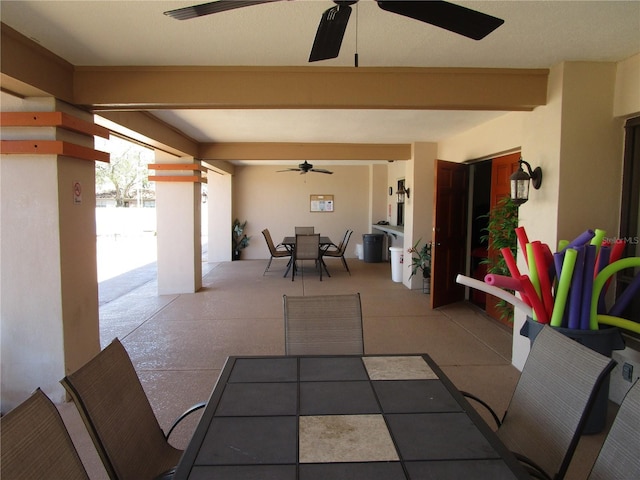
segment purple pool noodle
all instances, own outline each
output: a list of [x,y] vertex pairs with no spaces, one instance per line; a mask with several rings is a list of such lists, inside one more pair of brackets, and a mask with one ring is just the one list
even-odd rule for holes
[[577,253],[576,261],[570,289],[569,297],[568,320],[568,328],[573,329],[579,329],[581,324],[580,319],[581,307],[582,305],[583,283],[584,259],[585,255],[585,246],[580,246],[576,247]]
[[[597,263],[597,274],[609,264],[609,260],[611,248],[609,245],[602,245],[598,254]],[[600,296],[598,300],[598,305],[597,312],[600,314],[605,314],[606,312],[605,296],[606,292],[606,286],[600,291]]]
[[595,245],[587,245],[585,249],[583,272],[583,282],[582,287],[583,289],[581,305],[580,328],[583,330],[590,330],[590,314],[592,294],[593,290],[594,272],[596,257],[596,251],[597,249]]
[[588,243],[595,235],[595,231],[588,229],[573,240],[567,244],[564,250],[567,248],[574,248],[582,246]]
[[562,252],[558,252],[553,254],[555,269],[555,275],[559,280],[562,269],[562,267],[564,260],[564,249]]
[[640,273],[638,273],[617,300],[609,311],[608,315],[613,316],[620,316],[628,305],[631,300],[633,299],[637,292],[640,292]]

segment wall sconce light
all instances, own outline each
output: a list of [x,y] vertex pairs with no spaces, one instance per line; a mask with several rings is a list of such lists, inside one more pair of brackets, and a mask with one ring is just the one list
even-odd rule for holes
[[[510,176],[511,190],[511,199],[517,206],[527,202],[529,195],[529,187],[530,181],[535,189],[539,189],[542,181],[542,172],[541,167],[537,167],[533,170],[528,162],[525,161],[520,158],[519,163],[519,169]],[[522,166],[523,164],[527,166],[528,173],[523,170]]]
[[397,190],[397,202],[400,203],[404,203],[405,197],[410,198],[410,189],[403,186]]

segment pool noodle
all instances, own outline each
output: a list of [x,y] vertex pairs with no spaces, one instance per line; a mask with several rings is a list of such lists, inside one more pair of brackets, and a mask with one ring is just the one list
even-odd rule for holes
[[597,308],[598,298],[603,287],[607,279],[612,275],[618,271],[628,268],[640,267],[640,257],[626,257],[628,258],[621,259],[605,267],[598,275],[594,281],[590,312],[590,327],[593,331],[598,329],[598,317]]
[[[559,280],[562,269],[562,265],[564,260],[565,252],[566,251],[561,251],[553,254],[554,258],[554,262],[556,277]],[[557,289],[557,284],[556,286],[556,291]]]
[[525,262],[528,262],[528,257],[529,259],[528,253],[526,249],[526,246],[529,242],[526,232],[524,227],[520,226],[520,227],[515,228],[515,232],[522,251],[524,256]]
[[581,246],[576,249],[577,253],[575,265],[570,288],[569,297],[568,320],[567,324],[569,329],[580,329],[581,325],[580,319],[582,302],[584,273],[584,267],[585,247]]
[[593,289],[593,275],[590,273],[594,270],[596,258],[596,249],[595,245],[587,245],[585,249],[583,273],[583,282],[582,287],[583,289],[581,305],[580,322],[580,327],[582,330],[586,330],[590,329],[590,308]]
[[[588,229],[566,245],[564,248],[573,248],[585,245],[595,237],[595,233],[592,229]],[[602,236],[604,236],[604,232],[603,234]]]
[[569,243],[569,241],[567,240],[560,240],[558,243],[557,251],[560,252],[561,252],[566,248]]
[[635,296],[640,290],[640,273],[637,273],[627,287],[623,292],[618,298],[608,313],[608,315],[613,316],[619,317],[627,307],[629,303]]
[[518,268],[514,257],[509,247],[503,247],[500,251],[510,272],[511,276],[515,278],[519,278],[521,274]]
[[554,307],[550,322],[552,326],[558,327],[562,325],[562,319],[566,305],[577,254],[576,250],[571,248],[567,248],[564,253],[565,254],[555,299]]
[[532,305],[533,311],[535,314],[535,319],[540,323],[549,323],[549,318],[540,299],[539,299],[531,282],[528,276],[523,275],[518,279],[521,281],[524,291]]
[[551,286],[548,274],[548,270],[549,270],[542,243],[538,241],[534,241],[532,244],[533,256],[538,274],[540,284],[541,296],[546,313],[552,312],[554,301],[552,293]]
[[523,312],[528,316],[532,318],[532,311],[531,307],[518,298],[516,296],[497,287],[489,285],[482,281],[459,274],[456,278],[456,282],[488,293],[504,300]]
[[597,315],[597,323],[613,326],[634,332],[640,335],[640,323],[608,315]]
[[594,236],[591,240],[591,245],[595,245],[596,247],[597,253],[599,252],[600,248],[601,245],[605,235],[606,235],[606,231],[599,229],[595,229],[595,234]]
[[539,298],[542,298],[541,293],[539,277],[537,267],[534,256],[533,247],[531,243],[526,244],[527,255],[529,260],[527,261],[529,272],[529,277]]
[[518,292],[522,291],[522,285],[519,279],[511,277],[495,274],[487,274],[484,278],[484,282],[489,285],[494,286],[505,289],[518,291]]
[[[601,245],[599,253],[597,257],[596,266],[596,272],[598,273],[602,271],[609,263],[610,251],[610,247],[607,245]],[[605,314],[606,312],[605,296],[607,289],[608,282],[606,282],[600,293],[598,301],[598,313]]]
[[[614,262],[622,258],[623,253],[626,246],[626,241],[622,239],[617,239],[611,248],[609,260],[609,264]],[[610,277],[605,286],[605,290],[608,290],[611,280],[612,282],[612,277]]]

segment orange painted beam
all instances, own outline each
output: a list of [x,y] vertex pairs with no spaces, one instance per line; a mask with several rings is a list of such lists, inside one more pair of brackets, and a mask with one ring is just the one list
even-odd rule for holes
[[63,112],[2,112],[0,115],[0,126],[4,126],[9,127],[13,126],[24,127],[59,127],[64,129],[91,136],[98,136],[104,138],[109,138],[110,131],[106,128],[78,118]]
[[98,161],[109,163],[110,159],[109,153],[78,145],[66,141],[36,140],[2,140],[0,143],[0,153],[5,154],[20,154],[43,155],[51,154],[56,155],[62,155],[85,160]]

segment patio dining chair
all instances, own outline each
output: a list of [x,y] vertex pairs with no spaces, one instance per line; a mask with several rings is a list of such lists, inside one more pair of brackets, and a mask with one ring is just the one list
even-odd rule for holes
[[[262,232],[268,247],[270,254],[270,258],[266,267],[263,273],[263,277],[269,269],[274,258],[287,258],[291,259],[293,253],[282,244],[274,245],[272,238],[268,229],[264,229]],[[284,277],[288,273],[290,266],[290,262],[285,273]]]
[[558,332],[551,327],[545,326],[535,339],[505,414],[502,419],[483,401],[470,393],[462,392],[464,396],[478,402],[490,412],[496,422],[498,438],[512,451],[533,477],[558,480],[564,478],[600,386],[617,362],[586,347]]
[[312,235],[317,232],[315,232],[315,227],[294,227],[294,233],[297,235]]
[[90,480],[61,417],[57,409],[45,393],[38,388],[30,397],[3,416],[0,421],[1,435],[0,477],[4,479],[45,479]]
[[296,243],[293,251],[292,264],[292,282],[295,278],[297,267],[297,262],[303,260],[313,260],[315,266],[319,271],[320,281],[322,281],[322,272],[320,244],[320,234],[313,234],[311,235],[296,235]]
[[287,355],[304,355],[309,354],[330,355],[364,355],[364,346],[361,303],[360,294],[355,294],[311,296],[283,296],[284,319],[285,325],[285,351]]
[[640,479],[640,380],[636,380],[622,401],[613,423],[605,439],[587,480],[614,480],[626,478],[633,479]]
[[339,245],[331,247],[323,251],[322,254],[323,257],[340,258],[345,268],[350,276],[350,271],[347,263],[345,258],[345,254],[347,246],[353,231],[348,229]]
[[121,343],[117,338],[80,369],[64,378],[61,382],[75,403],[86,426],[108,474],[112,480],[136,480],[171,479],[182,454],[182,450],[173,447],[167,439],[180,421],[206,404],[194,405],[177,419],[165,435],[162,431],[129,357]]

